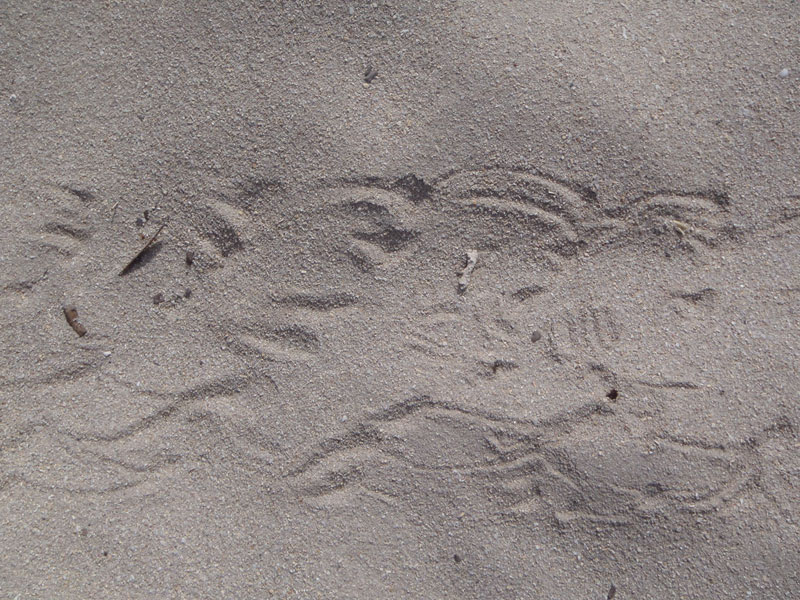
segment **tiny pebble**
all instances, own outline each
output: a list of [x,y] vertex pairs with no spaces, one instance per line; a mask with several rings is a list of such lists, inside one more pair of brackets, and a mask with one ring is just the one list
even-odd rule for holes
[[784,78],[788,77],[789,73],[789,69],[787,68],[783,68],[779,73],[779,77]]
[[153,305],[157,305],[164,302],[164,297],[162,293],[157,293],[157,294],[153,296]]
[[104,351],[103,354],[104,357],[110,357],[112,353],[109,351]]
[[531,341],[534,343],[538,341],[542,338],[542,336],[541,332],[537,330],[532,333],[531,337]]

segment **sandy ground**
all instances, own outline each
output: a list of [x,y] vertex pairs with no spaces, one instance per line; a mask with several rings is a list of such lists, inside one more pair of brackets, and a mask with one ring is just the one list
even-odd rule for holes
[[[25,2],[0,4],[0,345],[0,598],[795,598],[800,585],[799,235],[800,31],[797,2],[322,2],[192,2]],[[119,273],[164,224],[141,260]],[[70,305],[78,316],[74,331],[64,315]]]

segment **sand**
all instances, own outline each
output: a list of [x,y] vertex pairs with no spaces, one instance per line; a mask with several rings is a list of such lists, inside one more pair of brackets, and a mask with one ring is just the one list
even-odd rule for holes
[[[23,1],[0,6],[0,294],[0,598],[793,598],[800,587],[799,243],[800,31],[794,2],[355,2],[61,3]],[[124,268],[158,232],[138,261]]]

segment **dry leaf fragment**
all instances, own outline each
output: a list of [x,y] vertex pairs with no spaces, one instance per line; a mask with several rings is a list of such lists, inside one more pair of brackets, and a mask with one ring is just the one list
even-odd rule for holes
[[73,329],[77,334],[80,337],[84,336],[87,332],[86,328],[77,320],[78,316],[77,310],[73,305],[68,305],[63,308],[64,314],[66,319],[68,323]]

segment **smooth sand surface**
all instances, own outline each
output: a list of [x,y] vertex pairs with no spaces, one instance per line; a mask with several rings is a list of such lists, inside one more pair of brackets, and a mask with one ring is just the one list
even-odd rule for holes
[[[543,598],[550,599],[795,598],[800,585],[800,351],[800,116],[800,10],[796,2],[322,2],[24,2],[0,5],[0,598]],[[121,271],[165,224],[139,261]]]

